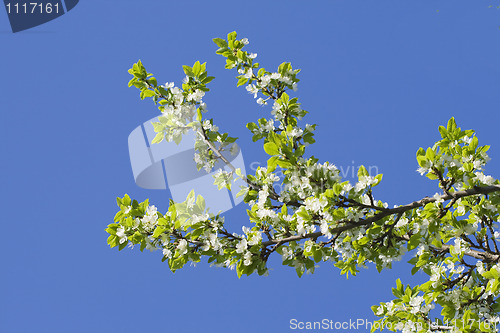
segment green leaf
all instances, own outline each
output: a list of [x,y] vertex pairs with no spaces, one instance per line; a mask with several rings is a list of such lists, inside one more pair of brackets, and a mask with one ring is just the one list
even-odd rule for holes
[[197,62],[194,64],[192,68],[192,73],[193,71],[194,76],[199,76],[199,75],[201,72],[201,65],[199,61],[195,61]]
[[426,167],[427,165],[427,161],[428,161],[426,157],[421,155],[417,155],[417,161],[420,167]]
[[248,78],[247,78],[243,76],[241,77],[240,77],[237,83],[237,87],[241,86],[247,83],[248,82]]
[[161,234],[167,230],[168,229],[163,226],[157,226],[153,234],[154,239],[155,238],[158,238]]
[[272,156],[272,157],[268,159],[267,163],[267,167],[269,172],[274,172],[277,166],[278,161],[278,157],[276,156]]
[[161,132],[159,133],[157,133],[155,137],[152,141],[151,143],[154,144],[162,142],[164,138],[164,134]]
[[186,65],[184,65],[182,66],[185,74],[190,77],[193,77],[194,75],[192,68]]
[[444,306],[441,312],[441,315],[447,319],[450,319],[454,318],[455,313],[455,309],[449,306]]
[[425,155],[428,160],[434,160],[435,158],[435,153],[433,149],[429,147],[428,149],[427,147],[426,153]]
[[476,136],[475,135],[472,139],[470,145],[469,143],[469,147],[473,150],[471,151],[475,151],[478,145],[478,140]]
[[279,159],[278,161],[278,165],[282,168],[288,168],[292,167],[292,163],[288,161],[283,159]]
[[369,176],[368,172],[364,166],[362,165],[361,165],[358,170],[358,177],[359,179],[364,176],[364,177],[368,177]]
[[157,82],[156,78],[152,77],[147,80],[152,86],[157,87]]
[[448,121],[447,128],[447,132],[453,132],[456,128],[456,123],[454,117],[453,117]]
[[210,83],[214,78],[215,80],[215,77],[211,76],[209,76],[207,77],[201,81],[202,83],[206,85],[206,84]]
[[221,48],[227,47],[227,43],[224,39],[220,38],[213,38],[213,42],[218,46]]
[[136,82],[137,78],[133,77],[128,83],[128,87],[130,87]]
[[447,129],[443,126],[439,126],[439,131],[443,139],[447,138],[448,134]]
[[321,261],[323,257],[323,253],[322,253],[321,249],[319,249],[313,248],[313,257],[315,262],[317,263]]
[[236,39],[237,35],[236,31],[234,31],[230,33],[227,36],[227,40],[230,41],[234,41]]
[[279,153],[278,147],[277,147],[275,143],[271,142],[269,142],[264,144],[264,149],[267,154],[272,156],[274,155],[278,155]]
[[151,90],[145,90],[141,93],[143,93],[144,98],[149,97],[151,97],[155,95],[155,92]]

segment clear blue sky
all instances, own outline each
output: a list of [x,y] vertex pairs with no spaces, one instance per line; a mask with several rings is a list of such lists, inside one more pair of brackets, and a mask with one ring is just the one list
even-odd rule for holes
[[[146,253],[127,249],[121,252],[107,248],[105,228],[116,212],[115,198],[126,193],[141,201],[149,197],[160,210],[167,208],[168,192],[141,189],[135,185],[128,157],[127,136],[137,125],[157,115],[157,109],[149,102],[139,100],[137,89],[127,88],[129,66],[139,59],[162,81],[180,82],[183,76],[181,65],[206,60],[209,72],[217,78],[210,84],[212,91],[205,97],[210,113],[222,130],[239,135],[247,166],[266,157],[261,146],[251,144],[251,136],[243,125],[267,114],[243,88],[236,88],[235,73],[223,69],[224,59],[216,54],[212,39],[234,30],[250,40],[249,50],[259,53],[258,61],[269,70],[286,60],[302,70],[297,95],[309,113],[306,122],[318,124],[316,142],[309,152],[342,168],[362,164],[376,166],[385,178],[374,194],[391,205],[406,203],[437,192],[437,185],[416,173],[415,151],[421,146],[428,147],[439,138],[437,127],[454,115],[461,127],[476,129],[481,144],[491,144],[491,161],[485,173],[500,177],[499,104],[500,100],[500,10],[487,7],[496,1],[345,1],[335,0],[313,1],[88,1],[81,1],[71,12],[49,23],[24,32],[11,34],[5,11],[0,10],[1,70],[0,90],[1,162],[0,332],[203,332],[291,332],[289,320],[315,321],[325,318],[337,321],[373,317],[369,306],[392,299],[390,290],[398,276],[406,283],[422,280],[421,276],[410,277],[408,264],[400,261],[392,270],[379,274],[373,266],[348,281],[330,264],[321,264],[315,274],[298,278],[293,270],[273,260],[271,276],[238,279],[234,271],[212,268],[204,263],[171,274],[158,252]],[[226,213],[229,228],[245,219],[244,205]]]

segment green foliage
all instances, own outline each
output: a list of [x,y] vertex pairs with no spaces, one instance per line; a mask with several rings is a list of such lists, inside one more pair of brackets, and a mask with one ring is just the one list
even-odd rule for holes
[[268,274],[268,258],[273,255],[281,255],[283,265],[293,268],[298,276],[314,272],[319,262],[330,262],[347,277],[357,275],[361,266],[374,265],[379,271],[391,268],[394,261],[407,258],[413,275],[419,272],[429,276],[428,281],[412,287],[397,280],[393,291],[394,299],[371,308],[380,319],[373,328],[419,332],[494,332],[499,320],[500,268],[499,238],[500,182],[484,173],[489,146],[481,146],[473,130],[461,130],[452,117],[445,126],[439,126],[440,139],[431,147],[418,149],[416,156],[419,172],[437,183],[439,192],[433,196],[389,208],[388,204],[375,198],[374,187],[382,183],[382,174],[372,175],[366,167],[360,165],[355,183],[342,179],[339,169],[328,162],[323,163],[307,153],[307,146],[315,143],[314,136],[315,125],[302,125],[302,120],[307,114],[291,91],[297,88],[299,71],[286,61],[274,72],[268,71],[255,62],[256,54],[246,51],[247,39],[237,39],[237,32],[230,32],[225,39],[216,37],[217,53],[226,59],[226,69],[237,69],[236,86],[244,86],[262,108],[272,103],[269,118],[260,118],[246,125],[254,142],[262,140],[263,150],[268,155],[266,167],[259,167],[254,174],[244,175],[229,162],[228,154],[237,150],[236,138],[220,132],[212,119],[203,119],[207,107],[202,99],[213,77],[207,75],[206,63],[195,62],[192,67],[182,66],[186,75],[181,89],[170,83],[161,86],[139,61],[128,71],[133,77],[128,84],[140,89],[140,99],[151,98],[163,114],[153,126],[157,134],[152,143],[165,140],[179,143],[186,131],[195,131],[196,137],[194,158],[199,168],[211,172],[216,162],[224,162],[228,171],[219,170],[214,176],[214,184],[219,189],[230,188],[235,176],[246,182],[238,194],[249,206],[247,213],[250,225],[240,234],[226,230],[224,218],[208,209],[203,198],[191,192],[183,203],[171,202],[166,213],[162,214],[146,200],[140,203],[126,195],[117,199],[119,210],[114,220],[107,228],[109,246],[121,250],[127,246],[140,245],[140,249],[160,250],[173,273],[189,262],[198,262],[203,258],[215,265],[235,269],[238,277],[255,273],[262,275]]

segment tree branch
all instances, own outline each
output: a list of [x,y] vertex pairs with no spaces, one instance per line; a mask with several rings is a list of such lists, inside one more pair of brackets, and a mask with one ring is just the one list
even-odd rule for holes
[[[442,200],[447,201],[453,199],[457,199],[470,196],[482,194],[487,194],[500,191],[500,185],[493,185],[489,186],[480,187],[476,186],[466,190],[434,197],[426,197],[420,200],[404,205],[383,211],[369,218],[358,220],[360,221],[345,221],[346,224],[342,226],[330,229],[330,233],[336,233],[352,229],[357,227],[369,225],[385,217],[396,214],[400,214],[413,209],[425,206],[426,204]],[[266,242],[262,242],[262,246],[266,247],[273,244],[283,244],[288,242],[311,238],[316,238],[322,236],[322,232],[308,233],[310,234],[292,236],[281,239],[274,239]],[[472,250],[471,254],[475,255],[477,259],[498,260],[499,256],[495,256],[490,254]]]

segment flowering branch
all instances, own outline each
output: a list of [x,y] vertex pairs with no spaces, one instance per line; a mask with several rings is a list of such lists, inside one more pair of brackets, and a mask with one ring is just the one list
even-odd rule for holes
[[[382,182],[382,174],[370,175],[364,166],[359,167],[356,181],[343,180],[336,166],[306,155],[306,146],[315,143],[314,136],[315,125],[300,125],[306,113],[296,97],[291,97],[287,91],[297,91],[299,69],[293,69],[290,63],[282,63],[275,72],[268,72],[255,61],[257,54],[243,51],[249,41],[231,32],[226,39],[214,38],[219,54],[226,58],[226,69],[237,69],[237,86],[246,85],[246,89],[262,108],[272,103],[270,116],[247,124],[254,142],[262,140],[265,153],[269,156],[266,167],[259,167],[254,174],[243,175],[222,153],[228,148],[234,152],[236,139],[220,131],[211,119],[204,119],[207,108],[203,98],[213,77],[208,76],[204,63],[196,62],[192,67],[182,66],[186,75],[180,88],[169,82],[161,86],[139,61],[128,71],[134,76],[128,85],[140,88],[140,98],[152,98],[162,112],[159,121],[153,124],[156,134],[152,144],[165,140],[179,143],[186,132],[194,129],[196,135],[194,160],[199,168],[211,172],[217,160],[221,160],[231,171],[219,170],[214,177],[217,188],[230,187],[234,176],[242,178],[247,184],[239,194],[249,206],[248,214],[250,225],[242,228],[242,233],[227,231],[223,215],[209,213],[203,198],[192,191],[184,202],[171,202],[166,213],[162,214],[146,200],[140,203],[127,196],[116,199],[120,210],[106,230],[110,247],[140,246],[141,250],[160,250],[172,271],[182,268],[189,261],[196,263],[205,258],[213,265],[235,269],[239,277],[256,272],[260,275],[268,274],[268,260],[273,253],[281,255],[283,264],[294,268],[298,275],[313,273],[318,262],[331,262],[347,276],[356,274],[359,268],[371,263],[379,270],[391,267],[392,263],[406,255],[411,256],[412,273],[422,271],[430,277],[428,281],[415,287],[405,286],[398,280],[393,292],[395,300],[372,307],[381,325],[392,323],[396,329],[411,331],[427,331],[417,325],[426,325],[430,331],[493,332],[492,328],[480,324],[500,322],[497,314],[500,310],[500,256],[499,245],[500,181],[483,173],[488,157],[489,146],[480,146],[473,130],[461,130],[452,117],[446,126],[438,127],[442,138],[431,147],[417,150],[418,172],[435,181],[442,193],[390,209],[386,203],[375,198],[373,188]],[[442,308],[441,319],[434,323],[430,312],[436,304]]]

